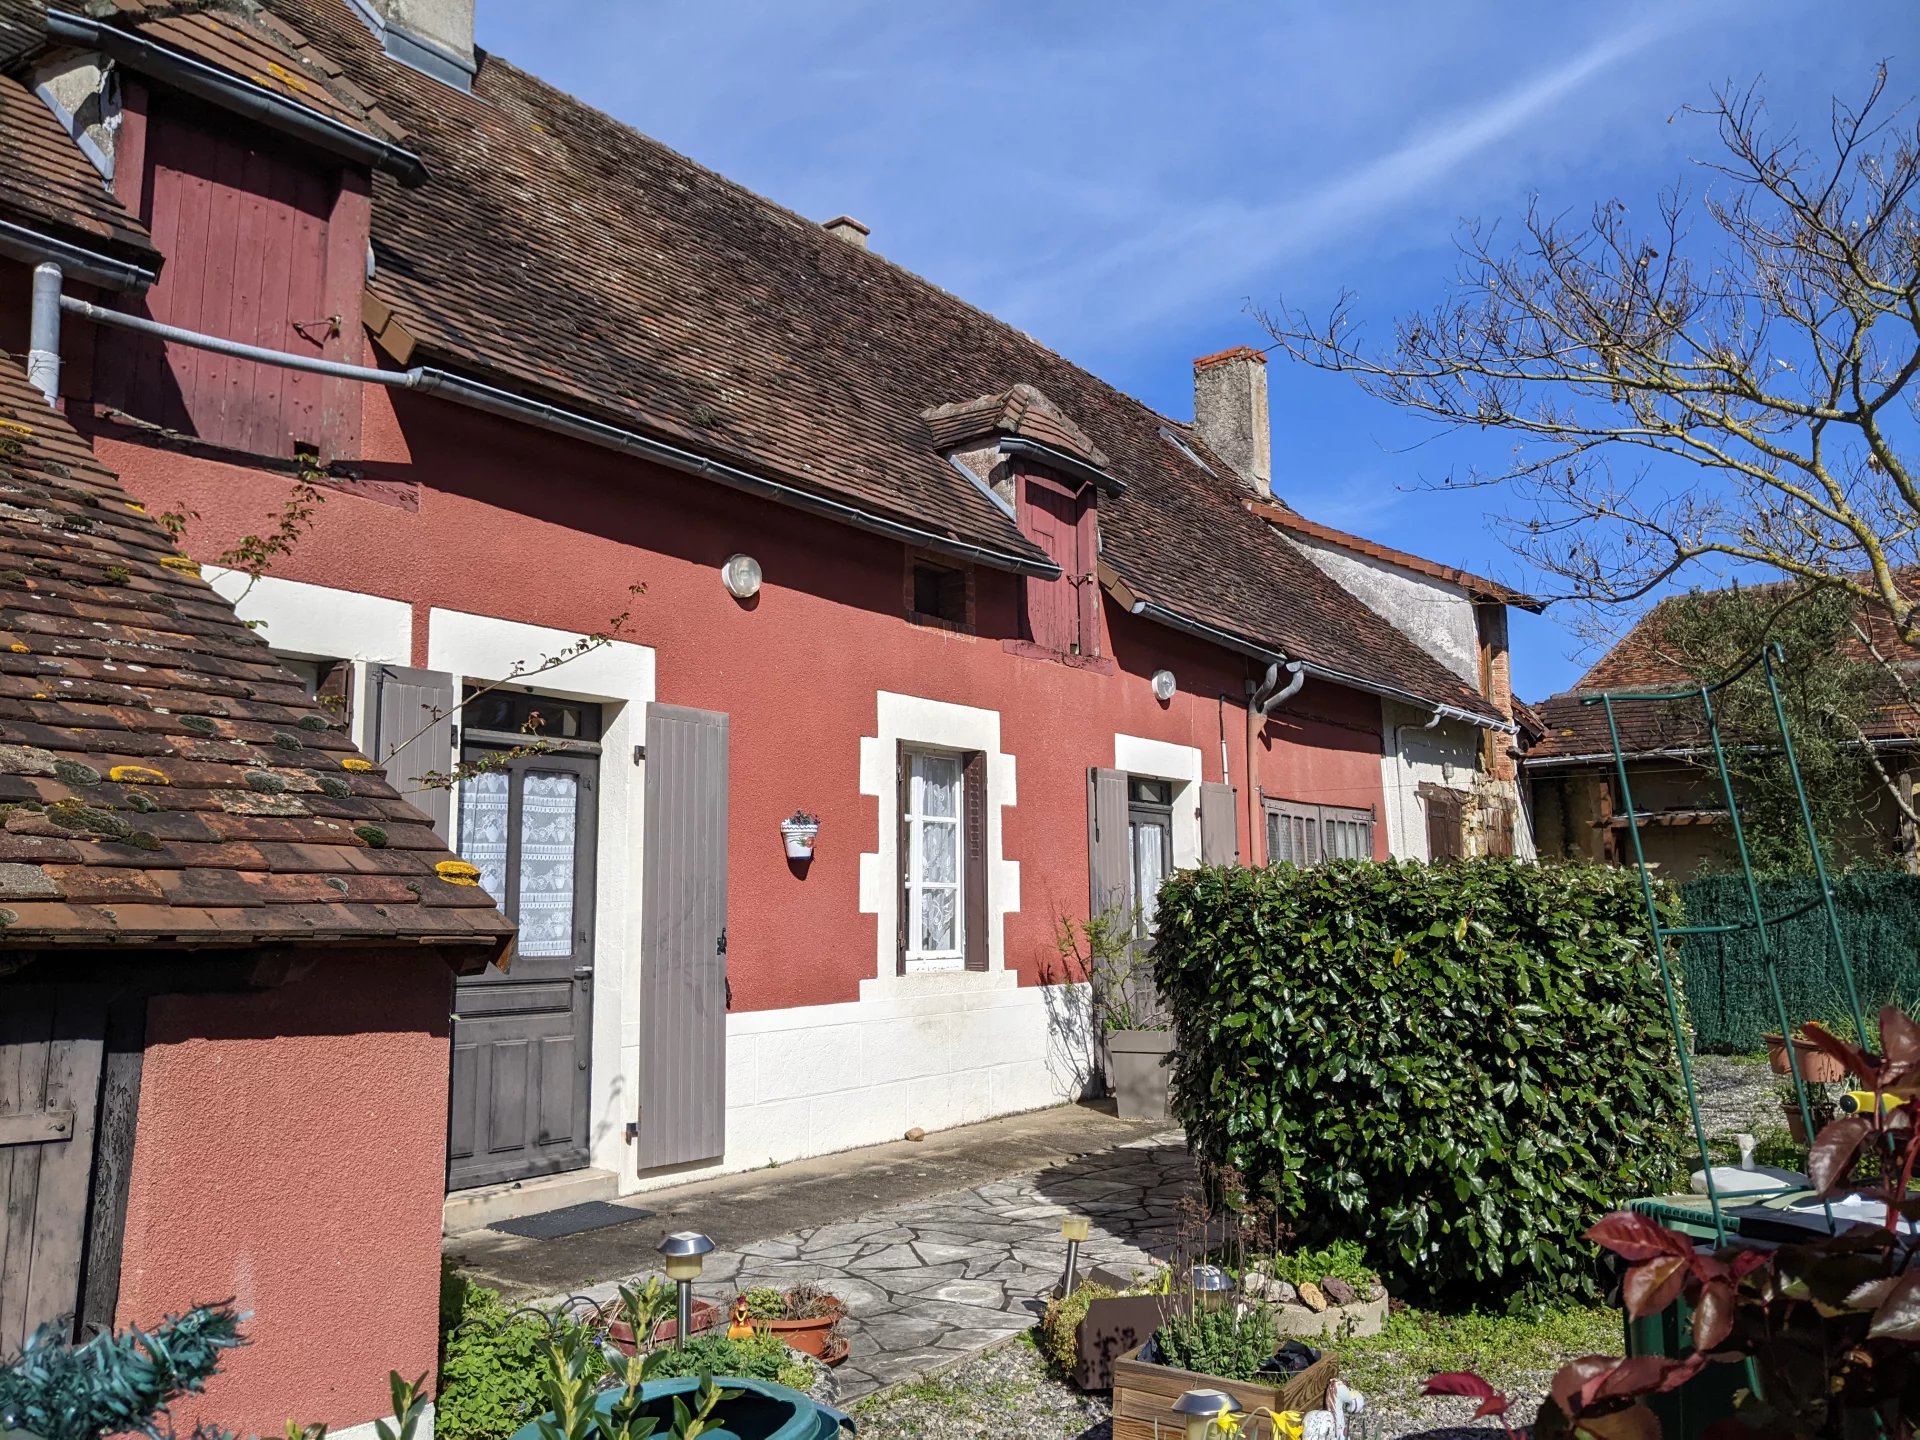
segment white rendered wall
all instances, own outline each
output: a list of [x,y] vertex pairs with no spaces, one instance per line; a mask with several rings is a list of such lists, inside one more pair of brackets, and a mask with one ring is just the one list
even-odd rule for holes
[[1319,541],[1287,534],[1287,538],[1337,582],[1475,689],[1480,690],[1478,628],[1472,600],[1461,587]]

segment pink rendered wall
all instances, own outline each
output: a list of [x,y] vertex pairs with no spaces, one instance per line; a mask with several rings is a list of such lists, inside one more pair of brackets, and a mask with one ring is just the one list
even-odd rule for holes
[[301,979],[258,993],[159,996],[151,1002],[125,1233],[118,1322],[144,1326],[198,1303],[233,1297],[251,1344],[231,1354],[205,1395],[181,1401],[174,1418],[182,1434],[199,1418],[244,1434],[277,1435],[288,1419],[342,1426],[386,1415],[388,1370],[431,1379],[436,1360],[441,1211],[444,1175],[451,973],[437,952],[323,953]]
[[[1242,856],[1249,852],[1245,693],[1250,661],[1104,605],[1104,648],[1117,662],[1112,674],[1007,652],[1001,639],[1018,635],[1018,580],[995,571],[977,571],[975,636],[912,625],[903,618],[901,545],[642,463],[424,398],[368,391],[365,476],[392,489],[413,488],[417,508],[331,491],[314,527],[275,575],[407,600],[414,606],[414,663],[425,663],[428,611],[435,606],[586,633],[632,604],[626,638],[657,650],[658,699],[731,715],[730,982],[737,1011],[851,1000],[874,967],[876,917],[859,912],[858,857],[878,845],[878,800],[859,792],[859,737],[874,734],[880,689],[999,711],[1002,749],[1016,757],[1018,804],[1004,811],[1004,856],[1021,864],[1021,909],[1006,920],[1007,961],[1031,984],[1050,972],[1057,917],[1087,907],[1086,768],[1113,765],[1115,732],[1198,747],[1206,780],[1220,780],[1220,695],[1225,694],[1230,779],[1240,792]],[[1260,784],[1271,794],[1343,804],[1380,804],[1379,709],[1375,699],[1312,682],[1261,737]],[[102,437],[99,452],[150,508],[198,510],[185,547],[207,559],[247,532],[266,533],[287,490],[285,478]],[[786,864],[775,822],[798,807],[821,813],[825,824],[816,859],[802,876]],[[765,571],[764,590],[750,605],[730,598],[718,568],[735,551],[755,555]],[[1165,707],[1153,698],[1148,677],[1162,666],[1174,670],[1180,690]]]

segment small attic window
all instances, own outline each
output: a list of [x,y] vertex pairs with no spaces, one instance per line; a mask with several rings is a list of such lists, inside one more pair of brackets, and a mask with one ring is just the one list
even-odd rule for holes
[[1211,467],[1178,435],[1165,426],[1159,428],[1159,436],[1180,451],[1197,466],[1210,475],[1216,474]]
[[948,565],[909,551],[905,587],[908,618],[914,622],[959,630],[970,630],[972,625],[972,578],[967,568]]

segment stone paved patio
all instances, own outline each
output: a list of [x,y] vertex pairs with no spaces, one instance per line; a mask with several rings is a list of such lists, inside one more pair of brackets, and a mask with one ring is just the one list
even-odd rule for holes
[[[1033,1325],[1043,1297],[1060,1276],[1065,1254],[1058,1223],[1065,1213],[1085,1214],[1093,1221],[1081,1264],[1136,1268],[1169,1255],[1177,1240],[1177,1204],[1194,1175],[1183,1137],[1176,1130],[1025,1176],[998,1180],[712,1253],[695,1295],[723,1304],[753,1285],[790,1286],[805,1280],[820,1284],[845,1300],[850,1313],[841,1330],[850,1342],[850,1357],[834,1374],[841,1403],[961,1359]],[[612,1298],[620,1281],[610,1281],[583,1292],[596,1302]]]

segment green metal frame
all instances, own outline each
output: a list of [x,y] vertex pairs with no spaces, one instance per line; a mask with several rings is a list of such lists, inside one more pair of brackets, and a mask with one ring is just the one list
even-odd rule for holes
[[[1604,705],[1619,786],[1682,1073],[1718,1246],[1727,1244],[1728,1232],[1713,1172],[1681,1007],[1667,952],[1667,941],[1687,936],[1755,932],[1762,953],[1781,1034],[1790,1039],[1793,1028],[1786,1011],[1770,928],[1820,907],[1825,909],[1857,1034],[1863,1037],[1868,1033],[1829,875],[1819,846],[1778,683],[1776,665],[1784,663],[1784,651],[1776,641],[1758,651],[1730,675],[1712,684],[1685,689],[1639,692],[1609,692],[1585,698],[1582,703]],[[1616,706],[1625,703],[1698,703],[1701,707],[1751,909],[1751,921],[1710,925],[1668,925],[1661,919],[1641,837],[1641,817],[1634,805],[1625,754],[1621,746]],[[1791,774],[1817,886],[1818,898],[1800,907],[1768,917],[1764,912],[1725,755],[1713,696],[1753,670],[1760,666],[1772,703],[1780,744]],[[1798,1104],[1809,1135],[1816,1133],[1806,1083],[1797,1054],[1789,1043],[1787,1054]],[[1829,1207],[1828,1228],[1835,1224]]]

